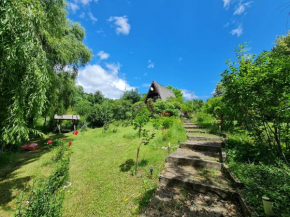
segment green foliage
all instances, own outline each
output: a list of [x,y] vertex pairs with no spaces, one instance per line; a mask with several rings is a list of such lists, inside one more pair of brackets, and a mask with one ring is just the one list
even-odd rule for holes
[[141,96],[138,91],[137,89],[135,89],[128,91],[124,92],[124,93],[121,98],[121,99],[131,101],[132,104],[133,102],[133,104],[140,101],[141,100]]
[[101,104],[104,100],[105,98],[101,91],[97,91],[93,94],[91,93],[86,96],[88,101],[93,105],[97,104]]
[[16,144],[29,139],[31,134],[40,134],[35,128],[33,124],[36,118],[41,116],[49,105],[50,99],[56,98],[50,90],[55,88],[53,83],[57,77],[55,74],[60,68],[62,72],[65,66],[71,65],[75,74],[78,67],[89,61],[91,57],[91,51],[83,44],[84,32],[83,28],[79,24],[68,21],[66,18],[65,2],[61,0],[38,1],[34,0],[30,1],[9,0],[0,2],[0,78],[0,129],[1,127],[0,140],[1,146],[8,144]]
[[145,125],[149,122],[150,118],[149,119],[150,113],[146,107],[144,107],[137,111],[136,116],[133,121],[133,128],[138,131],[138,135],[140,139],[142,135],[142,131]]
[[[226,70],[222,75],[222,82],[225,89],[224,98],[227,108],[233,111],[234,118],[238,121],[238,124],[248,130],[252,135],[257,143],[266,143],[270,149],[285,160],[284,151],[289,152],[290,148],[289,133],[290,111],[290,85],[289,68],[290,56],[275,52],[262,52],[259,56],[255,57],[251,55],[244,55],[244,51],[245,47],[241,45],[237,51],[236,55],[239,62],[228,62],[230,71]],[[285,145],[286,149],[283,148]]]
[[192,99],[194,100],[189,100],[182,104],[181,109],[184,113],[195,112],[196,112],[200,111],[204,103],[204,101],[200,99]]
[[59,142],[53,141],[61,146],[55,148],[55,154],[53,154],[52,161],[57,163],[53,173],[46,179],[42,179],[34,183],[32,187],[27,187],[26,193],[22,194],[17,203],[18,205],[17,210],[15,216],[19,217],[26,216],[34,216],[38,217],[42,216],[55,217],[62,216],[61,212],[63,199],[64,199],[64,193],[62,187],[68,178],[70,158],[70,154],[65,155],[65,150],[68,148],[63,145],[63,142]]
[[121,99],[120,100],[116,100],[115,99],[113,108],[114,118],[116,120],[120,120],[131,119],[133,114],[132,113],[133,111],[132,104],[131,100],[127,100]]
[[203,112],[199,112],[194,115],[195,122],[199,124],[199,125],[203,127],[217,132],[219,129],[219,123],[218,119],[211,114],[210,114]]
[[96,104],[93,108],[91,114],[89,114],[88,119],[89,122],[91,127],[100,127],[104,126],[104,125],[112,122],[113,120],[113,113],[112,104],[110,101],[106,101],[102,104]]
[[80,101],[75,105],[75,107],[74,108],[78,115],[82,116],[80,117],[85,117],[84,119],[84,121],[89,114],[90,114],[93,108],[89,101],[84,99]]
[[135,171],[137,172],[138,168],[139,152],[142,144],[143,145],[148,145],[151,139],[152,141],[153,137],[154,139],[155,133],[151,133],[150,135],[150,131],[144,128],[147,123],[148,123],[150,119],[149,117],[150,113],[148,109],[144,105],[144,107],[139,109],[137,112],[135,117],[133,121],[133,127],[136,131],[137,130],[140,141],[139,145],[137,149],[136,164]]
[[175,118],[173,117],[164,117],[166,118],[162,118],[162,128],[164,129],[168,129],[173,126]]
[[182,90],[175,88],[170,85],[166,87],[171,90],[172,90],[175,95],[176,98],[179,103],[182,104],[183,102],[183,95]]
[[225,90],[222,83],[220,82],[218,82],[215,89],[214,94],[213,92],[213,97],[219,97],[223,95]]
[[274,156],[269,159],[267,152],[269,152],[266,147],[255,143],[252,138],[251,138],[244,133],[238,133],[240,134],[230,135],[228,140],[226,141],[227,161],[230,168],[245,186],[243,192],[248,203],[258,212],[259,216],[264,216],[264,212],[262,204],[262,196],[267,195],[273,202],[273,207],[275,216],[288,216],[290,209],[288,205],[290,200],[290,185],[288,180],[290,179],[290,170],[289,166],[277,161]]
[[159,99],[154,103],[153,112],[155,114],[157,114],[163,116],[174,116],[179,117],[180,113],[178,109],[176,108],[174,104],[168,101],[164,101],[160,99]]

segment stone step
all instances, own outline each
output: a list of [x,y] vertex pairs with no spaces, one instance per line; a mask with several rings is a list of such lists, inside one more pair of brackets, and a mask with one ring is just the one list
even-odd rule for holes
[[185,141],[187,142],[183,142],[180,144],[180,148],[187,149],[189,149],[199,151],[205,151],[216,152],[220,152],[222,147],[224,147],[224,143],[220,141]]
[[182,120],[182,123],[187,124],[195,124],[190,120]]
[[188,132],[193,132],[197,129],[201,129],[200,128],[199,126],[193,126],[191,127],[184,127],[187,133]]
[[218,137],[201,136],[200,136],[187,134],[188,139],[194,141],[224,141],[224,138]]
[[181,185],[190,186],[194,190],[201,193],[208,193],[208,192],[216,194],[222,198],[227,199],[231,197],[235,193],[231,187],[230,183],[220,170],[213,170],[215,169],[207,170],[202,170],[194,168],[190,166],[182,166],[170,163],[166,163],[165,168],[160,178],[160,184],[167,187],[171,187]]
[[187,149],[183,149],[179,148],[173,153],[168,156],[167,161],[169,163],[177,165],[190,166],[197,168],[216,169],[221,171],[222,165],[219,161],[220,155],[218,152],[209,152],[203,151],[205,152],[198,152]]
[[153,197],[145,211],[141,216],[142,217],[157,216],[161,217],[176,216],[182,216],[187,217],[191,216],[202,217],[207,217],[230,216],[241,217],[243,216],[238,203],[234,201],[227,200],[223,200],[218,196],[214,194],[209,193],[205,194],[199,193],[195,191],[190,188],[182,187],[175,187],[169,188],[160,186],[155,193]]
[[184,123],[183,126],[186,127],[192,127],[199,126],[199,125],[191,123]]

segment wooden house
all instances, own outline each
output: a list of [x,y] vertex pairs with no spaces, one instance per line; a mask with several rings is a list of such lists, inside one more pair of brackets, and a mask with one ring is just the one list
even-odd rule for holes
[[145,99],[145,102],[146,104],[148,99],[153,99],[154,102],[158,99],[165,101],[171,97],[175,98],[175,95],[172,90],[169,89],[160,84],[155,81],[152,81],[151,85],[148,91],[147,95]]

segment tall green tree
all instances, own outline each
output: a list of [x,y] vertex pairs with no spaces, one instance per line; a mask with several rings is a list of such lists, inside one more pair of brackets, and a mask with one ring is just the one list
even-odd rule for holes
[[70,66],[72,69],[72,74],[76,75],[78,67],[83,65],[91,59],[91,51],[82,43],[85,35],[84,30],[78,23],[73,23],[67,19],[66,2],[62,0],[23,0],[25,1],[14,0],[0,1],[0,106],[0,143],[2,147],[6,144],[14,144],[19,143],[23,140],[28,140],[31,133],[36,134],[38,133],[30,123],[32,118],[39,117],[45,110],[59,87],[55,82],[59,77],[56,72],[64,71],[65,67]]
[[130,100],[133,104],[141,100],[141,96],[137,89],[132,89],[134,90],[125,91],[123,95],[122,94],[121,99],[126,100]]
[[289,133],[290,113],[289,115],[290,107],[290,55],[278,51],[263,52],[256,57],[252,55],[244,55],[245,47],[241,45],[237,51],[236,55],[238,60],[237,62],[228,62],[230,70],[226,70],[222,75],[222,82],[225,89],[224,97],[224,101],[227,107],[231,109],[234,113],[235,118],[241,126],[247,129],[256,140],[256,143],[265,142],[270,150],[278,156],[285,158],[284,153],[285,149],[289,152],[290,148]]
[[171,90],[172,90],[172,91],[175,95],[176,98],[178,102],[182,104],[184,102],[183,97],[183,95],[182,90],[175,88],[170,85],[166,87]]

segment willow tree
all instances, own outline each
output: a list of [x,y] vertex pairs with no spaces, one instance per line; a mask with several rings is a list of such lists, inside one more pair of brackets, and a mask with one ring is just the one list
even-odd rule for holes
[[38,117],[42,114],[53,98],[51,95],[58,89],[54,82],[66,66],[70,66],[75,75],[77,72],[77,68],[90,60],[91,56],[90,50],[82,43],[85,35],[84,30],[78,23],[73,23],[67,19],[66,3],[62,0],[2,0],[0,3],[0,130],[0,145],[11,144],[16,144],[24,140],[28,140],[30,134],[40,134],[30,123],[31,119]]

